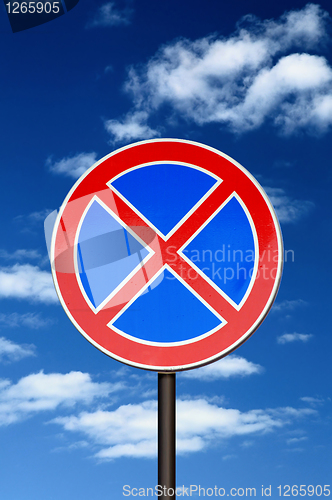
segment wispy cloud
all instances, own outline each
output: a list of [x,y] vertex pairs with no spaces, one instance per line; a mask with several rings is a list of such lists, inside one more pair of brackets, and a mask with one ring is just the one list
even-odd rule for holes
[[132,139],[147,139],[161,135],[158,131],[153,129],[147,125],[147,121],[149,116],[146,111],[138,111],[136,112],[127,114],[122,120],[109,120],[105,121],[105,127],[108,132],[114,137],[116,141],[123,142],[128,141]]
[[97,153],[93,152],[89,153],[84,153],[79,153],[73,156],[63,158],[54,162],[51,156],[46,160],[46,166],[49,170],[51,172],[55,174],[67,176],[76,179],[78,178],[89,168],[97,161]]
[[93,382],[90,375],[86,373],[72,371],[66,374],[56,373],[46,374],[42,371],[38,373],[29,375],[21,379],[15,384],[7,380],[0,380],[0,425],[8,425],[28,417],[34,414],[48,410],[54,410],[61,406],[71,407],[79,403],[84,404],[89,404],[96,399],[106,397],[111,393],[120,389],[121,384],[112,384],[104,382],[101,383]]
[[279,219],[280,223],[294,223],[311,212],[314,208],[314,203],[310,201],[293,199],[292,197],[288,196],[284,190],[280,188],[276,188],[264,187],[265,190],[268,196],[274,207]]
[[[133,107],[126,117],[106,123],[106,127],[116,142],[141,137],[141,127],[128,127],[134,117],[141,116],[151,117],[156,111],[164,112],[169,123],[179,118],[198,124],[217,123],[236,133],[241,133],[256,129],[268,121],[286,135],[301,130],[325,131],[332,125],[332,70],[325,58],[311,53],[318,50],[327,37],[328,14],[317,5],[309,4],[302,9],[287,12],[277,20],[260,20],[253,16],[247,16],[241,20],[236,31],[228,37],[209,36],[195,40],[182,39],[166,44],[144,65],[130,69],[124,89],[132,96]],[[153,132],[144,117],[144,126]],[[122,132],[127,123],[127,133]]]
[[8,298],[27,299],[33,301],[40,302],[48,304],[53,303],[58,303],[58,299],[54,287],[51,274],[48,272],[41,270],[39,267],[28,264],[16,264],[10,267],[0,267],[0,298]]
[[287,439],[286,443],[290,445],[294,444],[298,444],[300,442],[306,441],[308,438],[305,436],[301,436],[303,437],[298,437],[298,438],[296,437]]
[[279,344],[283,344],[290,343],[299,341],[305,343],[309,341],[309,340],[313,338],[313,335],[311,334],[290,333],[289,333],[286,333],[276,338]]
[[304,396],[306,397],[301,397],[300,400],[312,406],[322,405],[325,401],[325,399],[321,397],[314,397]]
[[296,161],[290,162],[292,161],[284,160],[275,160],[273,164],[274,167],[277,168],[288,168],[286,169],[293,167],[296,163]]
[[[0,361],[18,361],[26,357],[35,355],[35,345],[29,345],[25,344],[21,345],[15,343],[3,337],[0,337]],[[1,385],[1,380],[0,383]]]
[[[227,409],[210,403],[203,399],[193,400],[179,400],[177,402],[177,454],[186,454],[200,451],[220,441],[237,436],[247,436],[271,432],[293,422],[297,419],[306,416],[315,415],[315,411],[311,409],[282,408],[242,412],[236,409]],[[83,433],[94,445],[98,445],[100,449],[94,456],[102,460],[110,460],[122,457],[147,458],[154,458],[156,454],[157,413],[155,401],[147,401],[140,404],[133,404],[121,406],[113,411],[82,412],[77,416],[58,417],[52,422],[61,425],[66,431]]]
[[25,313],[21,314],[17,313],[9,313],[11,314],[0,313],[0,324],[4,325],[4,326],[12,328],[19,327],[26,327],[30,328],[35,329],[43,328],[48,325],[52,322],[52,320],[43,318],[41,316],[39,313]]
[[92,20],[88,22],[86,26],[87,28],[102,27],[118,26],[123,25],[130,25],[133,13],[133,10],[129,8],[121,9],[117,9],[115,2],[109,2],[104,4],[100,7]]
[[224,455],[222,458],[222,460],[226,461],[228,460],[232,460],[238,457],[236,456],[238,455],[232,454],[227,454],[229,455]]
[[[13,218],[14,223],[16,223],[20,229],[20,232],[24,233],[33,234],[40,230],[40,226],[44,223],[45,218],[47,218],[52,211],[51,209],[41,209],[43,210],[33,212],[29,214],[22,214],[17,216]],[[32,259],[32,257],[34,250],[24,250],[19,249],[17,256],[17,260],[24,259],[22,258]],[[5,252],[3,258],[10,258],[9,252]],[[27,253],[26,257],[22,257],[24,252],[28,252]],[[16,254],[14,252],[12,255]]]
[[274,303],[271,312],[288,311],[292,311],[297,308],[300,307],[304,306],[307,304],[305,300],[299,299],[295,299],[297,300],[286,300],[279,302]]
[[240,445],[244,448],[248,448],[253,446],[254,445],[254,441],[250,440],[246,440]]
[[48,215],[52,212],[52,209],[43,209],[39,211],[35,211],[29,214],[23,215],[19,215],[14,218],[14,221],[19,223],[23,223],[26,225],[24,226],[29,225],[33,226],[37,225],[41,222],[43,222]]
[[88,442],[86,441],[77,441],[79,442],[75,442],[67,446],[63,446],[57,447],[52,450],[52,452],[57,452],[70,451],[68,452],[74,451],[80,449],[86,448],[90,446]]
[[18,249],[11,253],[3,249],[0,249],[0,258],[6,260],[36,260],[41,258],[41,254],[36,250]]
[[222,378],[227,378],[241,376],[239,377],[249,376],[249,375],[261,373],[263,370],[262,366],[251,362],[242,357],[234,355],[229,355],[227,357],[198,369],[186,371],[179,374],[180,377],[208,381],[216,380]]

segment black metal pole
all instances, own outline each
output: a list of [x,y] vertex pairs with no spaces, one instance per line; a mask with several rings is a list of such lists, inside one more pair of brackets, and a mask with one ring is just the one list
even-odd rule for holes
[[158,484],[162,489],[162,494],[159,498],[162,500],[175,500],[176,466],[176,422],[175,418],[176,412],[176,377],[175,373],[158,373]]

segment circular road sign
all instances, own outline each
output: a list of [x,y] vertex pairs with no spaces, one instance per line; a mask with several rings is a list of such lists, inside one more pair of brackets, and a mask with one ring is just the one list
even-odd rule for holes
[[250,173],[228,156],[208,146],[188,141],[172,139],[157,139],[132,144],[107,155],[85,172],[72,188],[61,207],[53,232],[51,254],[52,270],[55,287],[62,305],[73,324],[92,344],[111,357],[132,366],[164,372],[184,370],[201,366],[227,355],[240,345],[256,330],[267,314],[276,295],[281,278],[283,249],[280,228],[272,206],[262,188]]

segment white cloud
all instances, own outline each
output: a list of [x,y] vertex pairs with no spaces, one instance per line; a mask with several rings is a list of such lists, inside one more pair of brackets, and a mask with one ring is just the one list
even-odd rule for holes
[[327,12],[322,11],[319,5],[309,3],[301,10],[287,12],[281,17],[279,21],[265,21],[264,24],[266,28],[267,35],[273,39],[277,39],[282,49],[286,49],[293,44],[308,48],[326,39],[325,22],[329,17]]
[[8,327],[19,327],[21,326],[36,329],[42,328],[50,324],[52,320],[42,318],[39,313],[25,313],[21,314],[17,313],[9,313],[11,314],[0,313],[0,324],[4,325]]
[[78,416],[60,417],[53,420],[53,422],[62,425],[66,430],[83,432],[90,439],[100,445],[111,445],[111,448],[105,448],[99,452],[97,456],[101,458],[115,458],[121,456],[126,456],[145,457],[149,456],[154,457],[156,453],[156,447],[157,405],[156,401],[147,401],[137,405],[133,404],[121,406],[113,411],[107,411],[99,410],[93,413],[83,412]]
[[290,333],[287,333],[277,337],[277,342],[280,344],[284,344],[293,342],[300,341],[305,343],[309,341],[313,336],[314,335],[310,334]]
[[16,264],[10,267],[0,267],[0,298],[10,298],[27,299],[38,302],[49,303],[58,303],[58,299],[54,287],[51,274],[48,272],[41,270],[39,267],[28,264]]
[[20,345],[13,342],[0,336],[0,361],[4,360],[11,361],[18,361],[26,357],[35,355],[35,345],[25,345],[27,344]]
[[38,373],[29,375],[21,379],[15,385],[7,380],[0,380],[0,425],[7,425],[23,419],[35,413],[48,410],[53,410],[61,406],[71,407],[78,403],[89,404],[96,398],[107,397],[110,393],[120,389],[121,384],[98,383],[93,382],[89,374],[80,372],[72,372],[65,374],[56,373],[44,374],[42,371]]
[[54,162],[50,156],[46,161],[46,165],[51,172],[57,174],[64,175],[76,179],[78,178],[89,168],[97,161],[97,153],[93,152],[88,153],[79,153],[75,155],[70,157],[66,157],[62,159]]
[[280,222],[285,223],[292,223],[296,222],[301,218],[311,212],[314,208],[314,203],[310,201],[293,199],[285,193],[283,189],[279,188],[275,188],[265,187],[265,190],[271,202],[274,207],[277,214]]
[[260,365],[251,362],[242,357],[234,355],[230,355],[220,360],[200,368],[179,373],[181,377],[194,379],[207,380],[205,381],[216,380],[222,378],[228,378],[236,376],[246,376],[261,373],[263,369]]
[[114,141],[128,141],[132,139],[148,139],[152,137],[160,135],[158,131],[152,129],[147,125],[148,113],[144,111],[139,111],[141,112],[130,113],[122,120],[107,120],[105,123],[105,127],[108,132],[114,137]]
[[[182,454],[196,452],[206,448],[218,441],[231,438],[235,436],[246,436],[270,432],[292,423],[295,419],[316,414],[314,410],[308,409],[282,408],[242,412],[236,409],[226,409],[210,403],[204,399],[192,400],[181,400],[177,400],[177,453]],[[77,416],[57,417],[52,423],[60,424],[67,431],[83,433],[89,440],[102,448],[94,455],[99,459],[110,460],[120,457],[155,458],[157,450],[157,405],[155,401],[146,401],[141,404],[133,404],[122,406],[113,411],[104,411],[100,410],[92,413],[82,412]]]
[[320,120],[317,109],[320,105],[320,101],[326,91],[332,93],[332,71],[324,58],[307,54],[292,54],[280,59],[274,67],[262,69],[254,80],[241,103],[233,109],[229,116],[233,127],[238,131],[250,130],[261,126],[268,116],[274,115],[275,124],[282,128],[285,133],[292,133],[296,128],[311,125],[324,127],[332,122],[332,116],[330,123]]
[[109,2],[102,5],[98,10],[93,20],[87,24],[87,28],[91,28],[100,26],[104,27],[111,26],[127,25],[130,24],[133,12],[130,8],[119,10],[121,9],[117,9],[114,2]]
[[[144,115],[147,138],[158,133],[147,126],[147,118],[160,109],[166,112],[166,119],[179,117],[198,124],[217,123],[225,126],[237,134],[258,128],[265,122],[270,122],[285,134],[290,134],[300,129],[322,132],[332,125],[332,70],[324,57],[312,54],[327,39],[326,28],[328,16],[318,5],[308,4],[302,10],[287,12],[277,20],[261,21],[253,16],[246,16],[240,23],[236,32],[227,37],[210,36],[195,40],[181,39],[164,45],[146,64],[129,70],[125,90],[132,96],[133,108],[124,119],[106,122],[106,129],[119,141],[143,137],[141,127],[131,127],[131,136],[123,133],[125,125],[129,126],[135,116]],[[309,50],[310,54],[302,51]]]

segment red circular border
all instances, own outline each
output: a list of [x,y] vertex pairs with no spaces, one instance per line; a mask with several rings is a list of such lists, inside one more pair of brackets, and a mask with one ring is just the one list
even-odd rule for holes
[[[250,336],[264,319],[275,298],[281,278],[283,249],[280,228],[272,206],[263,190],[257,182],[241,165],[222,153],[205,145],[176,139],[158,139],[133,144],[115,151],[98,162],[79,179],[68,195],[61,208],[53,231],[51,257],[53,278],[60,301],[70,319],[79,331],[94,345],[108,355],[129,365],[157,371],[176,371],[193,368],[206,364],[230,353]],[[114,177],[135,166],[157,161],[182,162],[201,167],[223,179],[221,186],[237,193],[245,204],[253,220],[257,234],[259,251],[259,269],[266,269],[256,279],[249,295],[240,311],[224,311],[224,302],[218,312],[227,319],[228,323],[213,334],[195,342],[174,346],[161,346],[149,345],[126,338],[107,326],[109,315],[107,307],[95,314],[90,308],[84,298],[78,284],[74,268],[74,245],[78,226],[84,211],[94,195],[106,196],[112,191],[105,185]],[[270,279],[265,279],[267,273]]]

